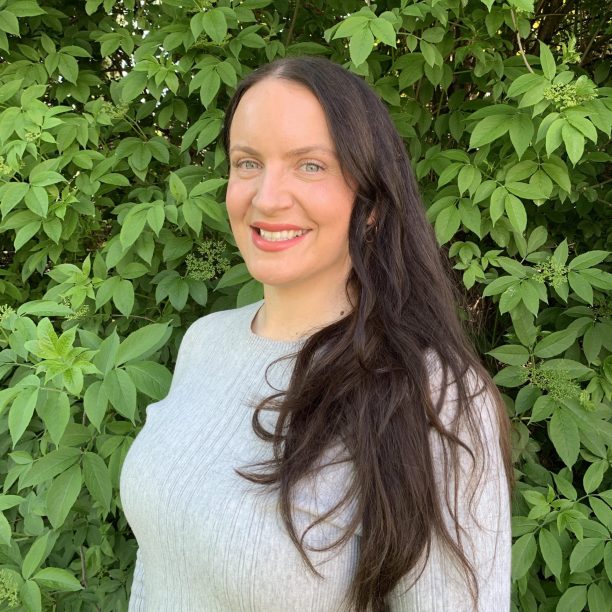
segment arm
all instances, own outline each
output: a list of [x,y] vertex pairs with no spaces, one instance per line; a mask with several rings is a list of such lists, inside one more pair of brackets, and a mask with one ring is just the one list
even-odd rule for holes
[[[388,599],[390,612],[466,612],[483,611],[508,612],[510,605],[511,538],[509,494],[498,440],[499,432],[496,411],[491,396],[483,394],[472,400],[471,408],[481,428],[485,456],[481,458],[483,471],[480,481],[476,483],[470,478],[474,470],[469,456],[462,448],[459,453],[457,518],[463,530],[461,540],[464,551],[475,571],[479,593],[478,608],[474,607],[462,567],[457,565],[455,558],[436,534],[432,534],[432,546],[422,574],[414,584],[419,572],[412,572],[400,581]],[[430,438],[434,469],[446,526],[451,536],[456,539],[453,521],[444,499],[444,490],[448,491],[452,502],[454,482],[445,482],[443,471],[443,444],[439,435],[433,431]],[[442,414],[452,410],[452,385],[448,392]],[[470,447],[469,436],[460,429],[458,436]]]
[[145,608],[144,570],[144,568],[140,556],[140,549],[138,549],[137,554],[131,589],[131,595],[130,595],[128,612],[144,612]]

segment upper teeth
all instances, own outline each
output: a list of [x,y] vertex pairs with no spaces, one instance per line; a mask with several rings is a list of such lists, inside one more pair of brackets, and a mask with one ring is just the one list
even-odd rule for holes
[[265,240],[272,241],[279,241],[292,239],[300,236],[306,233],[307,230],[286,230],[278,232],[273,232],[264,230],[260,228],[259,230],[260,234]]

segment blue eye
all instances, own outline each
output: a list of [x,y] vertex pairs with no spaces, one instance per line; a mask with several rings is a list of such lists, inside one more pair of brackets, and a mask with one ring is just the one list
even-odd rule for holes
[[323,170],[323,166],[315,162],[305,162],[302,166],[308,169],[306,170],[310,173],[315,173],[319,171],[319,170]]

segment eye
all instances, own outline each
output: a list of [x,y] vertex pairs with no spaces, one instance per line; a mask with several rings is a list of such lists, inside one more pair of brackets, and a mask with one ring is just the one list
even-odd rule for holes
[[304,167],[308,173],[316,173],[324,169],[324,167],[320,164],[316,162],[312,161],[307,161],[302,164],[303,169]]
[[244,160],[240,160],[233,163],[233,166],[237,168],[248,170],[255,169],[257,166],[257,162],[253,161],[255,160],[246,159]]

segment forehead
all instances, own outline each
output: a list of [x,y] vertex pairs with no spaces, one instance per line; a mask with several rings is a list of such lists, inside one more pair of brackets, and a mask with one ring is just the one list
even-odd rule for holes
[[253,144],[242,141],[255,140],[270,144],[291,146],[326,145],[330,148],[334,148],[325,113],[316,96],[305,86],[286,79],[269,77],[255,84],[245,92],[235,111],[230,129],[230,144]]

